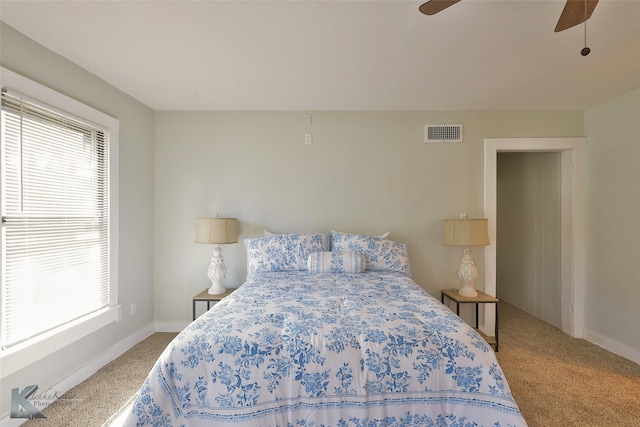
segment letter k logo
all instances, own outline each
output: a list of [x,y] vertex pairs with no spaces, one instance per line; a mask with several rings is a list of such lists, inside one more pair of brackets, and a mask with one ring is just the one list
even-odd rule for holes
[[10,418],[26,418],[30,419],[37,418],[46,418],[46,416],[30,403],[27,399],[33,395],[39,387],[36,385],[31,385],[26,387],[21,392],[19,388],[12,389],[12,394],[10,414]]

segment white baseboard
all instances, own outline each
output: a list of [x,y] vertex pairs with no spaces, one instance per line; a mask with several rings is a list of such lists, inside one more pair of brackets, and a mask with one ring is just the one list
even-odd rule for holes
[[154,324],[156,332],[180,332],[186,328],[191,322],[173,321],[175,322],[155,322]]
[[584,331],[584,339],[597,345],[613,353],[630,360],[640,365],[640,350],[633,348],[597,333],[586,329]]
[[144,328],[130,335],[110,348],[101,356],[81,368],[55,385],[52,389],[62,393],[64,393],[88,378],[104,366],[118,357],[138,343],[154,333],[153,325],[149,324]]
[[[130,335],[107,350],[104,354],[83,366],[50,388],[45,394],[60,396],[89,377],[94,374],[101,368],[118,357],[138,343],[153,334],[155,331],[153,323],[138,331]],[[26,419],[11,418],[7,415],[0,420],[0,427],[17,427],[26,421]]]
[[16,427],[22,425],[25,421],[26,423],[27,419],[11,418],[10,418],[8,414],[7,416],[0,420],[0,426],[3,427]]

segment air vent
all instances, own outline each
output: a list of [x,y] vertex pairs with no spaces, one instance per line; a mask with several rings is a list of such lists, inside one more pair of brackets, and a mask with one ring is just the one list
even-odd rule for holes
[[429,124],[425,126],[425,143],[438,143],[459,142],[463,142],[463,124]]

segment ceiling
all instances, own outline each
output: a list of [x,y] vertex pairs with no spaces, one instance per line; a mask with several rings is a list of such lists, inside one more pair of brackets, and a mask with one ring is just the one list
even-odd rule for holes
[[582,57],[585,32],[584,24],[559,33],[553,32],[564,5],[564,0],[465,0],[431,17],[418,12],[421,1],[266,1],[24,1],[0,0],[0,20],[156,110],[474,110],[585,109],[640,87],[640,0],[601,0],[587,23],[587,42],[592,54]]

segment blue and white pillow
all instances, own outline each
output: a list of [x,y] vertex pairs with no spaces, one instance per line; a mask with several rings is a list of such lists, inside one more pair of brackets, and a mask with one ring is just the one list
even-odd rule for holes
[[[279,233],[275,233],[267,229],[263,229],[263,232],[265,237],[277,235]],[[384,234],[374,236],[372,237],[377,237],[385,239],[390,235],[390,232],[389,232],[382,233]],[[332,230],[332,232],[337,233],[339,232]],[[346,233],[341,233],[344,234]]]
[[[384,234],[378,235],[373,236],[371,237],[376,237],[384,239],[386,239],[389,237],[390,233],[391,232],[385,232]],[[331,233],[342,234],[353,234],[355,233],[351,233],[339,232],[332,229],[331,232]],[[265,230],[265,235],[267,235],[268,230]]]
[[307,261],[307,265],[309,272],[314,274],[325,273],[347,273],[351,274],[364,272],[366,267],[366,261],[364,256],[361,252],[347,251],[343,252],[335,251],[324,251],[320,252],[315,252],[310,255]]
[[332,251],[344,252],[345,251],[353,251],[360,252],[364,255],[366,262],[366,270],[375,271],[390,271],[399,272],[411,277],[411,269],[409,255],[409,246],[406,244],[368,235],[359,234],[341,233],[333,231],[331,233]]
[[325,234],[281,234],[258,238],[243,238],[247,253],[247,276],[257,273],[284,271],[298,271],[307,269],[307,259],[312,252],[329,250],[329,235]]

